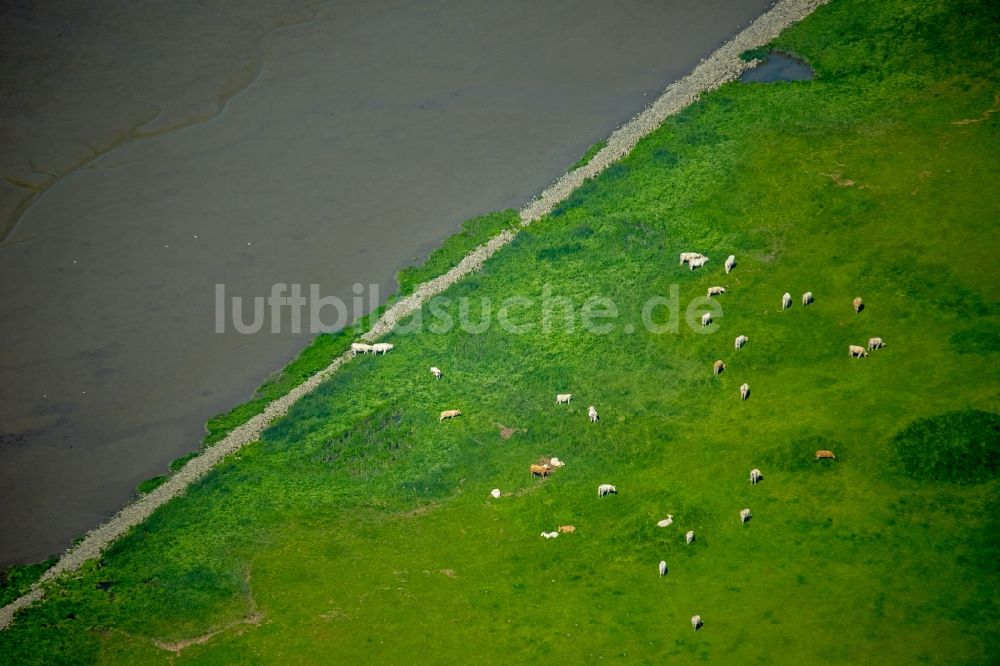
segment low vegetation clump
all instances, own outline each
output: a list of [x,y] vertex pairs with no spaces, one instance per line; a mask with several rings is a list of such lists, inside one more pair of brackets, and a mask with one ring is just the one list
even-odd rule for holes
[[51,558],[43,562],[25,565],[15,565],[0,571],[0,606],[9,603],[28,591],[32,584],[47,570],[56,563],[56,558]]
[[141,495],[149,493],[167,481],[169,477],[168,475],[158,475],[139,483],[136,487],[137,493]]
[[895,457],[895,467],[915,479],[929,481],[946,481],[958,483],[976,483],[996,478],[1000,470],[1000,415],[977,410],[946,413],[935,417],[917,419],[892,438],[891,447]]
[[607,140],[603,140],[593,143],[579,160],[569,167],[568,171],[573,171],[587,165],[607,144]]
[[471,250],[492,238],[504,230],[515,229],[521,225],[518,211],[511,209],[472,218],[464,223],[461,230],[444,241],[441,247],[434,250],[420,265],[405,268],[398,273],[396,277],[400,293],[406,295],[411,293],[421,284],[446,272]]
[[[974,471],[995,449],[997,349],[963,330],[994,332],[1000,325],[996,161],[999,150],[997,4],[983,0],[833,0],[769,46],[805,59],[818,72],[814,80],[773,85],[729,83],[663,124],[623,161],[587,183],[551,215],[522,231],[476,274],[450,288],[389,337],[393,351],[353,359],[265,433],[74,575],[52,587],[47,600],[21,613],[0,639],[0,656],[10,663],[521,663],[526,661],[750,664],[997,663],[1000,659],[1000,522],[995,518],[1000,479]],[[597,295],[615,304],[604,333],[583,325],[583,309]],[[677,263],[683,251],[702,252],[710,262],[694,271]],[[557,456],[566,466],[536,477],[529,466]],[[858,359],[847,353],[873,336],[887,343]],[[454,409],[463,415],[440,422],[440,412]],[[730,274],[722,266],[730,253],[738,260]],[[725,286],[725,294],[706,299],[711,286]],[[712,307],[713,328],[698,322]],[[617,490],[598,497],[601,483]]]

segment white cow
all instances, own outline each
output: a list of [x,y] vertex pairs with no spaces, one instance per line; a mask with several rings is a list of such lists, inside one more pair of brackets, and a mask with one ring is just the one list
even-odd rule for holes
[[712,324],[712,320],[711,313],[707,312],[701,316],[701,322],[702,326],[708,326]]
[[492,490],[491,489],[490,495],[494,498],[498,498],[502,495],[500,489],[496,488]]
[[560,467],[565,466],[565,463],[562,461],[557,457],[554,457],[550,459],[550,465],[557,468]]
[[702,620],[700,615],[694,615],[691,619],[691,623],[694,630],[697,631],[703,624]]
[[692,544],[695,539],[695,533],[693,530],[689,531],[685,534],[686,543],[688,544]]
[[849,356],[853,358],[858,358],[867,357],[868,355],[867,351],[863,347],[855,345],[849,345]]
[[699,257],[693,258],[688,261],[689,269],[693,271],[695,268],[699,268],[705,265],[709,260],[709,258],[701,255],[697,256]]
[[683,265],[693,259],[696,259],[702,256],[700,253],[694,252],[682,252],[679,256],[679,265]]
[[713,374],[718,375],[727,369],[725,363],[721,359],[714,362],[713,367]]
[[707,289],[707,297],[710,297],[720,295],[726,293],[726,288],[719,286],[712,286]]
[[430,370],[431,374],[437,379],[439,380],[441,378],[442,374],[441,370],[439,368],[435,367],[431,367]]
[[792,308],[792,298],[789,292],[785,292],[782,297],[782,309],[785,310]]
[[365,343],[351,343],[351,350],[354,354],[363,353],[368,353],[372,351],[372,346]]
[[601,484],[598,488],[598,497],[601,497],[612,494],[617,494],[616,486],[609,484]]
[[372,350],[377,356],[380,351],[383,355],[394,348],[394,345],[390,343],[377,343],[372,346]]
[[557,538],[559,534],[556,530],[552,532],[543,532],[542,531],[541,536],[547,539],[552,539]]
[[871,337],[868,342],[868,349],[871,350],[880,349],[886,346],[882,338],[878,337]]
[[751,519],[751,512],[749,508],[746,508],[740,511],[740,516],[741,524],[745,523]]
[[762,478],[762,474],[760,470],[755,468],[750,471],[750,481],[752,485],[756,485]]
[[573,394],[556,394],[556,404],[568,404],[571,400]]
[[662,577],[666,575],[667,571],[667,565],[665,561],[660,561],[658,569],[659,571],[659,576]]
[[802,296],[802,305],[805,306],[812,304],[814,300],[813,293],[807,290]]
[[748,341],[748,337],[744,335],[740,335],[735,339],[734,343],[735,349],[740,350]]
[[668,514],[667,518],[664,519],[657,522],[657,526],[662,528],[669,526],[673,524],[673,515]]
[[749,384],[745,383],[740,386],[740,392],[741,400],[747,400],[750,393],[750,389]]
[[725,271],[728,274],[736,264],[736,259],[735,255],[729,255],[726,260],[724,265]]
[[589,406],[588,411],[588,415],[590,422],[595,423],[599,420],[599,416],[594,406]]

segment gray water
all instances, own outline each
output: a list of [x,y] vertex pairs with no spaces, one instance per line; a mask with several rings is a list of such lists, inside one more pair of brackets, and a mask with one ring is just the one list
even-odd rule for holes
[[743,73],[740,80],[746,83],[767,83],[813,80],[815,74],[810,66],[802,61],[781,53],[773,52],[768,55],[760,65]]
[[274,282],[322,285],[322,293],[350,300],[354,283],[380,285],[380,301],[394,289],[393,275],[478,213],[523,205],[583,153],[767,8],[769,0],[576,1],[285,2],[278,3],[112,2],[62,1],[29,5],[0,0],[0,236],[0,449],[0,565],[39,559],[59,551],[127,502],[137,482],[163,472],[169,460],[197,448],[206,419],[246,399],[264,378],[292,358],[312,336],[288,332],[215,334],[215,284],[225,284],[228,295],[267,296]]

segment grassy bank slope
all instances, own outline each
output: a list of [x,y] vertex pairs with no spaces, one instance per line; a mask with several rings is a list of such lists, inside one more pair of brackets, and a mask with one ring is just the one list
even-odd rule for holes
[[[531,330],[397,334],[393,353],[353,361],[237,457],[160,512],[0,634],[0,661],[84,662],[517,663],[537,659],[663,663],[670,656],[724,663],[994,663],[1000,659],[997,493],[997,441],[1000,266],[997,262],[998,65],[995,3],[836,0],[779,39],[779,46],[810,60],[820,77],[804,84],[727,85],[667,124],[547,218],[430,306],[458,320],[464,296],[475,322],[486,304],[521,295],[537,305],[511,309],[509,319]],[[718,332],[700,335],[681,321],[676,333],[652,334],[641,323],[642,304],[677,284],[682,307],[714,284],[727,285]],[[608,335],[543,328],[538,306],[547,291],[581,306],[592,294],[612,298],[621,312]],[[526,466],[542,455],[557,455],[569,464],[548,480],[529,479]],[[889,344],[866,359],[848,359],[847,348],[878,334]],[[676,265],[680,250],[701,250],[713,260],[696,273]],[[573,523],[576,533],[545,541],[539,532]],[[616,483],[619,495],[597,500],[596,485]],[[818,448],[834,449],[837,461],[813,461]],[[720,264],[732,252],[740,263],[727,277]],[[806,289],[816,294],[816,304],[803,309],[797,299]],[[453,407],[465,414],[441,424],[436,414]],[[574,392],[570,406],[553,405],[555,392]],[[752,466],[766,475],[757,488],[746,481]],[[588,424],[586,405],[595,403],[603,420]],[[710,373],[716,357],[730,366],[720,378]],[[755,518],[741,527],[737,512],[747,505]],[[785,290],[797,300],[790,311],[779,310]],[[706,625],[696,634],[687,622],[697,612]],[[849,303],[860,294],[868,307],[856,315]],[[739,402],[737,387],[750,383],[751,400]],[[750,336],[746,349],[732,350],[737,334]],[[671,528],[654,526],[668,512],[676,517]],[[671,570],[662,580],[655,569],[662,558]],[[431,364],[446,372],[441,382],[429,376]],[[502,440],[498,423],[519,430]],[[689,528],[699,535],[689,547],[682,536]]]
[[[370,328],[384,310],[386,306],[367,315],[357,322],[337,333],[320,335],[287,366],[267,379],[255,392],[252,399],[208,421],[203,445],[208,446],[220,441],[233,430],[264,410],[267,404],[282,396],[317,372],[325,368],[338,356],[349,349],[351,343]],[[504,229],[516,227],[519,222],[516,210],[507,210],[477,217],[465,222],[460,232],[449,238],[438,248],[431,252],[422,265],[403,268],[397,276],[400,293],[407,296],[421,283],[445,272],[469,251]],[[391,305],[395,299],[393,295],[386,305]]]

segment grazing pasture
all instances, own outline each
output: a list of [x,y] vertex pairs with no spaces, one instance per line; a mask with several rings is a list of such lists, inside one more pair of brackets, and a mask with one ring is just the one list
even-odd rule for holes
[[[583,187],[551,215],[523,232],[476,275],[452,287],[434,307],[459,321],[462,296],[475,319],[513,294],[539,304],[548,292],[579,307],[594,294],[612,299],[620,312],[606,335],[542,323],[539,308],[512,308],[509,319],[529,330],[393,334],[391,355],[360,355],[248,447],[24,613],[0,637],[0,660],[12,663],[409,663],[522,663],[530,660],[772,664],[919,663],[995,663],[1000,660],[998,472],[1000,234],[997,17],[995,3],[985,1],[836,0],[781,36],[775,45],[810,62],[818,76],[808,82],[727,85],[665,123],[626,159]],[[642,305],[677,284],[682,309],[676,332],[652,333],[642,324]],[[683,322],[685,305],[724,279],[728,289],[713,331]],[[740,262],[727,277],[721,259],[692,271],[676,259],[689,248]],[[557,455],[568,464],[547,478],[524,474],[526,461]],[[843,351],[875,334],[892,343],[860,362]],[[775,294],[814,292],[812,305],[779,310]],[[570,524],[572,536],[544,540],[539,533]],[[577,399],[556,408],[552,396],[567,387]],[[456,405],[466,414],[442,425],[439,413]],[[611,480],[619,493],[598,499],[594,488]],[[708,374],[708,364],[726,354],[726,373]],[[651,563],[669,561],[669,574],[655,581]],[[600,427],[587,420],[589,404],[601,404]],[[766,482],[748,484],[747,469],[764,469]],[[742,383],[754,386],[751,401],[734,400]],[[439,382],[426,369],[436,363],[449,369]],[[495,423],[509,424],[517,436],[500,438]],[[753,507],[752,521],[737,523],[740,507]],[[816,460],[818,450],[834,451],[836,460]],[[753,342],[731,352],[739,333]],[[667,308],[658,308],[652,320],[667,323]],[[863,293],[863,312],[850,306]]]

